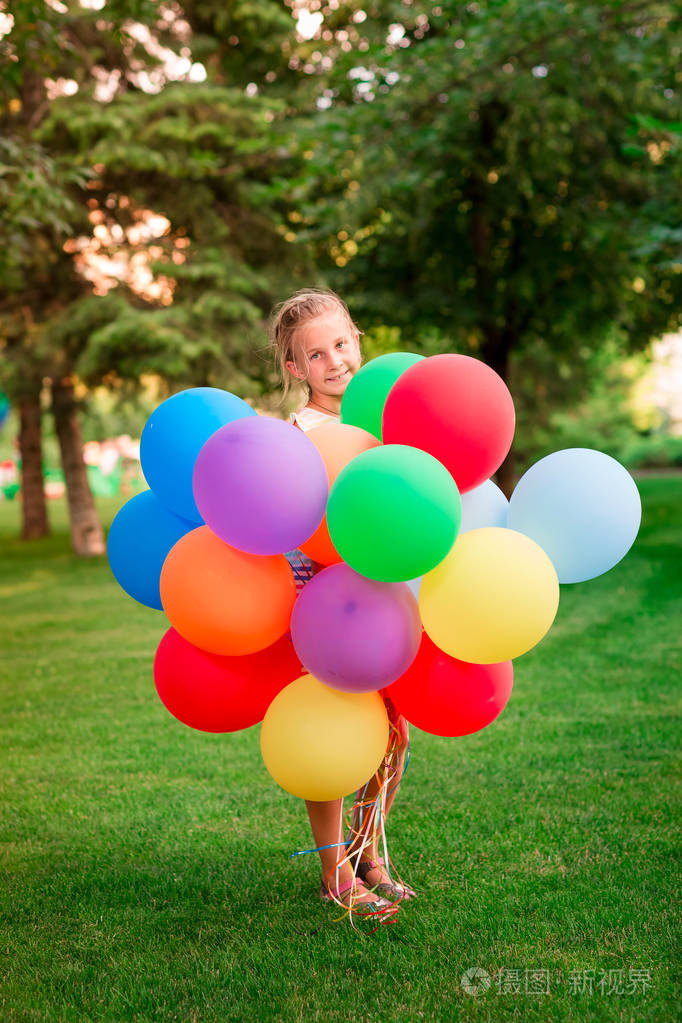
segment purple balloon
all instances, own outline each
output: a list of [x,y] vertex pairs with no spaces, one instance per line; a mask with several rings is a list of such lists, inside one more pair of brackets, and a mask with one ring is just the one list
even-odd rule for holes
[[365,692],[378,690],[399,678],[415,659],[420,645],[422,629],[417,603],[406,583],[388,583],[372,580],[358,574],[345,564],[335,564],[323,570],[304,587],[294,606],[291,623],[291,635],[295,650],[306,669],[315,677],[333,688],[349,692]]
[[246,552],[259,555],[282,554],[300,546],[316,530],[325,512],[329,486],[325,466],[317,449],[301,430],[282,420],[257,416],[238,419],[217,430],[201,448],[194,467],[193,490],[198,509],[205,522],[218,537],[231,546]]

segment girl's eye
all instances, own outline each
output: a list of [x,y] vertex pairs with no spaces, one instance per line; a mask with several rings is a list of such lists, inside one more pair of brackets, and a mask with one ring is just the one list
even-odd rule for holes
[[337,348],[344,347],[346,343],[345,341],[339,341],[337,344]]

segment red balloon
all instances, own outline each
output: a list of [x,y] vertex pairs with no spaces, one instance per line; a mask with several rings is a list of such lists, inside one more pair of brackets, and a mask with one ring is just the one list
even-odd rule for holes
[[489,478],[499,467],[510,449],[515,427],[515,414],[511,394],[501,377],[482,361],[464,355],[444,354],[426,358],[407,369],[391,388],[384,408],[382,433],[384,444],[403,444],[419,448],[434,456],[450,471],[461,493],[473,489]]
[[436,735],[450,737],[467,735],[479,731],[491,723],[505,707],[511,694],[513,682],[513,669],[511,661],[487,665],[467,663],[453,658],[438,648],[424,632],[418,654],[411,666],[400,678],[383,691],[402,715],[418,728]]
[[266,649],[245,656],[224,656],[211,653],[194,646],[171,627],[160,641],[154,664],[154,679],[158,694],[165,706],[178,720],[195,729],[215,733],[231,732],[250,727],[262,720],[269,705],[279,692],[302,674],[302,668],[289,637],[285,636]]

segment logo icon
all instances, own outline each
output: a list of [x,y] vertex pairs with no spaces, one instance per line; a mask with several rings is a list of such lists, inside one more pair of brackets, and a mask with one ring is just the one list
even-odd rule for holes
[[481,992],[488,990],[491,986],[491,979],[489,973],[484,969],[480,967],[470,967],[462,976],[460,983],[465,993],[474,997]]

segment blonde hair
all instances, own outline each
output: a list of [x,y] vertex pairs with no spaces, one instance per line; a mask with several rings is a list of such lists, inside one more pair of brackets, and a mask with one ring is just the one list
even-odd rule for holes
[[287,367],[287,362],[296,362],[295,344],[297,331],[308,322],[322,315],[330,309],[338,309],[343,315],[352,331],[357,334],[361,333],[353,321],[346,303],[334,292],[328,289],[315,288],[297,290],[291,297],[275,306],[270,319],[270,347],[281,377],[283,388],[283,395],[285,399],[291,387],[291,375]]

